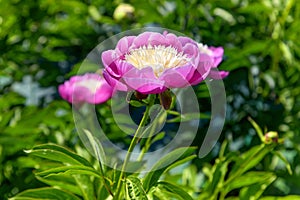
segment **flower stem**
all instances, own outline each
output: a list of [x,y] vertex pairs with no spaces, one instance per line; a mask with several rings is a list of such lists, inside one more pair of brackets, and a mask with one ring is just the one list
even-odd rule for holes
[[131,156],[131,154],[133,151],[140,138],[141,134],[143,131],[143,127],[144,127],[149,116],[149,112],[151,107],[154,103],[155,97],[155,95],[150,95],[150,98],[149,103],[146,107],[146,109],[141,120],[139,125],[134,135],[133,139],[132,139],[129,147],[123,164],[122,167],[118,181],[117,186],[117,191],[113,199],[114,200],[119,200],[119,196],[122,188],[122,180],[124,177],[124,173]]
[[158,113],[156,117],[153,121],[151,126],[149,136],[148,134],[147,139],[143,148],[142,149],[140,154],[137,160],[138,161],[142,161],[143,158],[145,153],[148,151],[151,145],[152,140],[153,138],[153,134],[154,136],[158,123],[158,121],[159,117],[157,116],[161,116],[164,111],[164,110],[162,107],[159,113]]

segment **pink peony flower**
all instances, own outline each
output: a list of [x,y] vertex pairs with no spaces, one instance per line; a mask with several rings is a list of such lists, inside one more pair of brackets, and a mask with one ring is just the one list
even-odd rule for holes
[[143,94],[155,94],[164,92],[168,88],[179,88],[191,85],[195,85],[199,83],[209,76],[212,68],[216,67],[221,61],[220,55],[223,55],[223,52],[220,54],[219,49],[211,49],[208,53],[202,52],[197,42],[187,37],[178,37],[173,34],[165,32],[162,34],[154,32],[145,32],[137,36],[128,36],[120,39],[115,49],[106,51],[102,53],[102,62],[105,68],[103,72],[104,77],[110,85],[118,90],[125,91],[135,90]]
[[105,79],[98,74],[91,73],[87,73],[87,74],[75,76],[71,77],[70,79],[59,86],[58,90],[61,97],[71,103],[76,104],[88,103],[93,104],[99,104],[104,102],[111,98],[113,92],[113,88],[105,81]]
[[198,43],[198,46],[200,50],[201,54],[205,54],[211,57],[213,61],[213,63],[211,71],[209,75],[209,77],[213,78],[214,79],[222,79],[228,76],[229,72],[224,71],[220,71],[213,69],[216,68],[217,68],[220,63],[221,63],[224,52],[224,51],[223,47],[214,47],[212,46],[208,47],[208,46],[201,43]]

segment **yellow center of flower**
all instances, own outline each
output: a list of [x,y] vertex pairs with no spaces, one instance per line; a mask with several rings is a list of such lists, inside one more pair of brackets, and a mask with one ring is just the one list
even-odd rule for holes
[[132,49],[129,53],[125,55],[125,60],[131,64],[138,69],[142,69],[150,66],[153,70],[156,77],[158,77],[167,69],[173,68],[185,65],[186,63],[190,61],[190,57],[189,59],[183,52],[178,52],[174,47],[170,46],[166,47],[161,45],[155,46],[147,45],[149,46],[143,46],[137,49]]

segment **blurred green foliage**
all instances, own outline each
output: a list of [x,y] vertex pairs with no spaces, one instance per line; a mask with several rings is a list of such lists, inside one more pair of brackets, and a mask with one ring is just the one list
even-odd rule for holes
[[[135,9],[114,12],[123,1],[119,0],[111,1],[100,0],[90,1],[69,0],[65,1],[53,0],[1,0],[0,5],[0,124],[0,199],[4,199],[28,188],[37,188],[45,185],[33,176],[32,170],[41,167],[38,159],[26,156],[23,150],[29,149],[38,144],[51,142],[65,146],[87,157],[87,153],[82,148],[74,127],[70,105],[60,99],[55,88],[72,74],[73,67],[82,61],[85,57],[98,43],[115,34],[126,30],[148,26],[158,26],[175,30],[209,45],[225,47],[225,56],[220,68],[231,72],[224,81],[228,100],[226,122],[220,142],[227,141],[230,151],[244,152],[261,143],[248,120],[249,115],[262,127],[279,133],[280,138],[284,138],[284,143],[275,148],[289,160],[293,173],[289,175],[284,163],[276,156],[269,154],[256,166],[258,170],[273,171],[278,179],[271,183],[263,195],[279,195],[300,194],[300,139],[299,134],[300,120],[300,42],[298,38],[300,34],[300,4],[295,0],[232,0],[228,1],[214,0],[192,1],[178,0],[149,0],[143,1],[135,0],[125,1]],[[194,161],[197,173],[205,165],[215,163],[219,145],[204,159]],[[200,99],[202,111],[209,112],[208,93],[203,84],[196,88]],[[204,121],[195,144],[199,144],[202,138],[201,133],[207,128]],[[236,195],[236,190],[229,194]],[[36,100],[30,101],[33,96]]]

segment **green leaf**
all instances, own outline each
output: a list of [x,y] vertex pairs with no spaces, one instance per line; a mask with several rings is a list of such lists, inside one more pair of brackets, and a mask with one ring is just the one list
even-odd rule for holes
[[239,195],[240,200],[247,200],[252,199],[254,200],[259,199],[262,194],[269,185],[274,181],[275,181],[276,177],[277,176],[273,175],[271,176],[263,182],[262,183],[258,183],[251,185],[252,186],[242,188]]
[[262,184],[269,181],[270,180],[275,180],[276,176],[273,173],[269,172],[264,172],[253,171],[246,173],[239,177],[233,180],[226,188],[226,194],[234,189],[241,188],[251,185],[256,184]]
[[289,174],[292,175],[293,173],[290,165],[288,161],[281,153],[281,152],[276,151],[272,151],[272,153],[278,157],[280,158],[278,159],[281,159],[284,163],[286,167],[286,169],[287,169]]
[[51,160],[74,165],[83,165],[91,167],[92,166],[87,160],[76,154],[60,146],[53,144],[44,144],[36,146],[34,148],[30,150],[26,150],[25,152],[31,154],[29,155],[33,155]]
[[11,200],[39,200],[43,199],[54,200],[80,200],[79,198],[74,195],[73,195],[62,190],[57,189],[48,187],[49,188],[42,188],[34,189],[30,189],[20,193],[14,197],[12,198],[9,199]]
[[208,186],[207,190],[209,193],[214,195],[217,196],[218,190],[218,186],[222,185],[224,184],[224,180],[228,169],[229,161],[227,161],[218,159],[217,158],[216,163],[213,167],[212,172],[213,170],[213,174],[212,179],[209,186]]
[[179,148],[169,153],[162,158],[155,164],[154,165],[150,171],[145,177],[143,183],[143,185],[146,191],[149,191],[150,188],[156,184],[160,177],[164,172],[165,170],[169,168],[170,170],[169,166],[192,155],[196,149],[195,147],[181,147],[183,148]]
[[67,174],[78,174],[94,176],[100,178],[101,178],[101,176],[98,171],[94,170],[93,168],[84,166],[77,165],[74,165],[70,166],[65,166],[54,168],[40,172],[36,173],[37,176],[47,177],[48,176],[62,173]]
[[74,176],[77,183],[82,193],[84,200],[90,200],[95,199],[94,188],[93,182],[90,177],[90,176],[78,174],[74,175],[72,176]]
[[260,200],[300,200],[300,196],[296,195],[289,195],[287,196],[268,196],[260,198]]
[[135,107],[141,107],[146,105],[143,103],[143,102],[135,100],[130,100],[129,104],[130,102],[130,106],[131,105]]
[[95,156],[99,162],[100,166],[104,172],[104,168],[102,164],[102,163],[106,163],[106,157],[105,152],[102,145],[101,144],[91,133],[91,132],[85,129],[83,130],[88,139],[91,146],[95,155]]
[[37,179],[42,182],[54,187],[68,191],[74,194],[82,196],[82,194],[80,190],[76,184],[76,182],[74,178],[68,175],[61,174],[57,175],[56,175],[53,174],[46,177],[44,177],[36,176]]
[[[90,176],[94,176],[98,178],[102,178],[98,172],[99,171],[97,171],[90,167],[80,165],[76,166],[72,165],[74,166],[67,166],[59,167],[47,170],[37,173],[37,175],[43,177],[44,177],[46,181],[48,177],[49,178],[53,177],[53,175],[72,175],[74,178],[77,184],[77,193],[80,192],[80,193],[84,198],[85,199],[89,200],[94,198],[93,183],[90,178]],[[66,178],[63,176],[61,176],[61,178]],[[64,186],[60,184],[61,187],[65,187]],[[75,188],[73,188],[68,188],[73,190]],[[49,183],[55,183],[50,181]]]
[[186,200],[193,200],[193,198],[179,186],[173,184],[168,182],[163,181],[159,181],[158,183],[158,187],[162,190],[165,190],[175,194],[179,196],[181,198],[179,199]]
[[[273,147],[274,146],[270,145],[260,144],[262,145],[252,147],[250,150],[240,156],[240,157],[234,166],[232,172],[231,170],[230,176],[234,177],[240,175],[257,165],[273,148]],[[232,175],[235,174],[235,176]]]
[[136,177],[132,176],[130,176],[126,178],[125,185],[126,195],[126,199],[130,200],[134,199],[139,200],[146,200],[148,199],[145,191],[143,187],[140,179]]
[[155,142],[160,140],[164,138],[166,133],[165,132],[161,132],[156,135],[154,137],[151,141],[152,144],[155,143]]
[[248,119],[252,125],[255,129],[257,133],[260,138],[261,142],[265,142],[265,138],[262,130],[259,126],[252,118],[248,117]]

